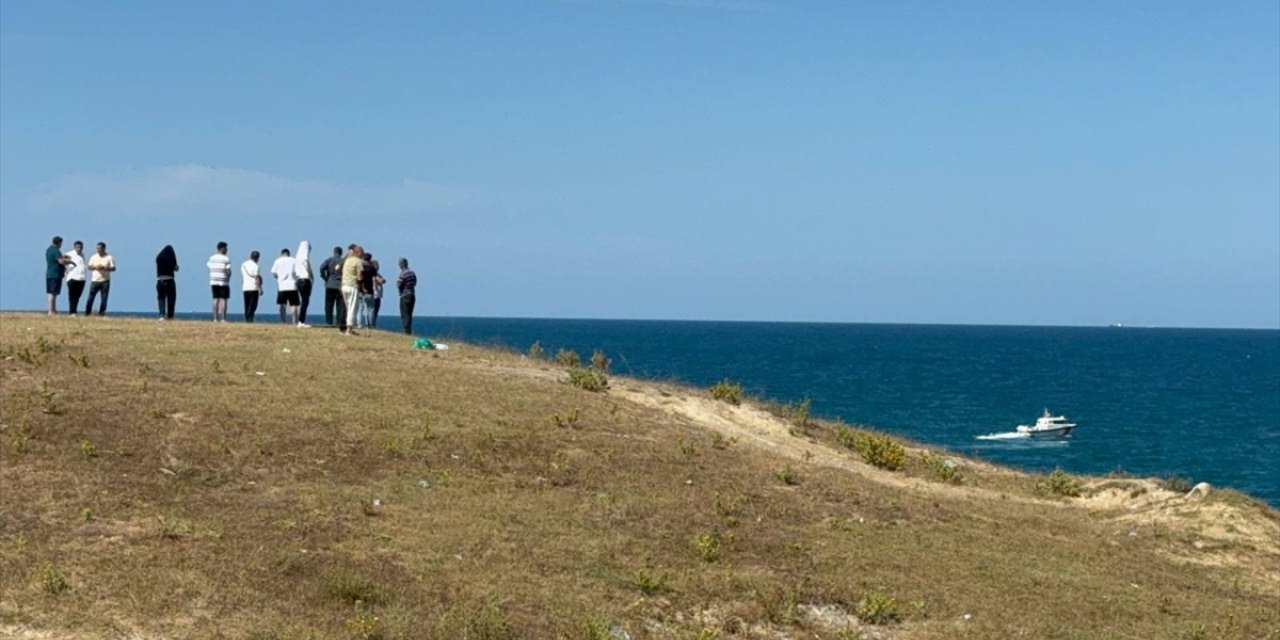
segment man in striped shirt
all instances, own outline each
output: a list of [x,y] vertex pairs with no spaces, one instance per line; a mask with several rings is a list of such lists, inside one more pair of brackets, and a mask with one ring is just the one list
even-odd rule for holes
[[407,259],[402,257],[399,261],[400,273],[397,279],[396,284],[399,295],[399,305],[403,328],[405,334],[412,334],[412,320],[415,303],[415,293],[417,281],[416,274],[410,269]]
[[214,322],[226,322],[230,292],[231,263],[228,254],[228,244],[224,242],[219,242],[216,247],[216,253],[209,258],[207,265],[209,271],[213,302],[213,310]]

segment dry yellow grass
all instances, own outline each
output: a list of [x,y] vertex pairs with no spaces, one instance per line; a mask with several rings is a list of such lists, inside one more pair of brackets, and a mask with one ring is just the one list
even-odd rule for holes
[[876,470],[838,442],[832,424],[794,428],[749,401],[731,407],[703,391],[615,378],[603,394],[572,388],[553,363],[460,345],[444,353],[414,352],[398,334],[348,338],[320,329],[3,314],[0,321],[0,634],[24,638],[472,638],[740,638],[1280,638],[1280,520],[1275,511],[1228,491],[1194,503],[1144,480],[1085,479],[1085,497],[1070,500],[1036,494],[1036,476],[962,460],[960,484],[938,482],[910,443],[905,471]]

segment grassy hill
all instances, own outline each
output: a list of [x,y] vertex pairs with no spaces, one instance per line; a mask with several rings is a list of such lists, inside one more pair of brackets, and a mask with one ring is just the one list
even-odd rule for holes
[[1150,479],[1034,476],[905,444],[905,450],[838,425],[808,419],[802,407],[734,406],[699,390],[609,376],[609,389],[595,393],[567,384],[565,369],[548,360],[461,345],[444,352],[412,351],[406,337],[388,334],[348,337],[321,329],[3,314],[0,322],[0,634],[20,638],[568,638],[1187,638],[1280,638],[1280,515],[1255,501],[1225,490],[1195,500]]

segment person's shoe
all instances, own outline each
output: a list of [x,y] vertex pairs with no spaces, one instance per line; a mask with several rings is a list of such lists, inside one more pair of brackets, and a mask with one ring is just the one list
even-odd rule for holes
[[303,329],[310,328],[310,325],[300,322],[296,325],[298,329],[299,328]]

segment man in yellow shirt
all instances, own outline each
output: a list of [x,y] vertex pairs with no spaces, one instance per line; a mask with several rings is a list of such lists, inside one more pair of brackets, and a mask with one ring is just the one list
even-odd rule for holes
[[111,274],[116,270],[116,264],[113,257],[107,253],[105,243],[99,241],[96,245],[96,252],[88,261],[87,268],[91,273],[91,280],[89,293],[85,310],[85,315],[90,317],[95,298],[100,294],[101,298],[98,315],[105,315],[109,295]]
[[363,249],[359,245],[351,244],[341,267],[342,279],[341,290],[346,309],[346,325],[342,331],[343,335],[355,335],[354,329],[360,298],[359,284],[363,273]]

